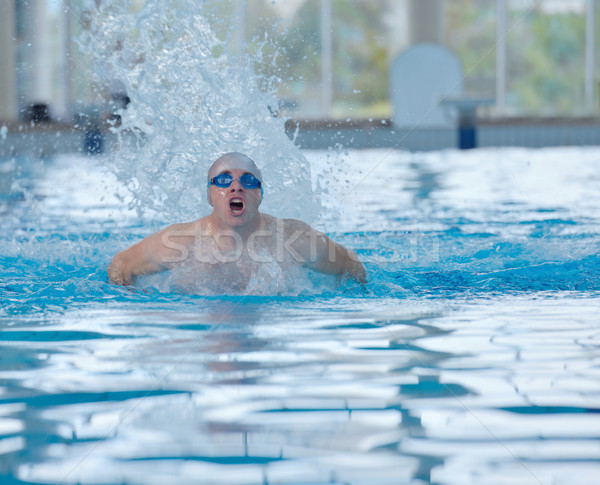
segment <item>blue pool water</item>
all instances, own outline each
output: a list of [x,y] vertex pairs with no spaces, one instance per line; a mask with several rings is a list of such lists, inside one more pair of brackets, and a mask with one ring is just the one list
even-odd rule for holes
[[[132,291],[107,284],[105,270],[113,254],[172,220],[172,213],[139,214],[104,159],[62,155],[43,160],[20,157],[0,161],[1,181],[0,218],[0,473],[2,484],[300,484],[538,484],[551,485],[598,484],[600,472],[600,148],[512,149],[420,153],[380,150],[353,151],[344,155],[306,151],[322,213],[307,220],[357,251],[366,264],[370,282],[364,287],[299,287],[269,294],[181,294],[160,281],[151,282],[142,290]],[[317,186],[329,173],[337,182],[322,190]]]

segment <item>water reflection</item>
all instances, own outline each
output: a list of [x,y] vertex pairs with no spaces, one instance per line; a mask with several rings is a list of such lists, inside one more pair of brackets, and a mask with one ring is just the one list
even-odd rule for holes
[[413,194],[413,203],[416,205],[423,201],[431,200],[436,192],[442,189],[441,179],[442,175],[441,172],[436,171],[424,160],[414,160],[409,163],[410,172],[412,176],[410,180],[412,184],[406,187],[406,190]]
[[[35,375],[23,368],[2,374],[14,397],[0,399],[2,409],[18,400],[24,407],[7,414],[20,428],[10,430],[10,437],[27,440],[27,455],[11,455],[9,473],[25,482],[88,482],[88,476],[106,483],[166,483],[175,476],[204,483],[230,483],[237,470],[245,470],[239,483],[359,482],[372,480],[410,482],[417,478],[426,479],[436,459],[416,453],[397,453],[398,446],[406,437],[423,435],[419,414],[404,405],[410,400],[469,394],[466,388],[439,380],[436,369],[453,354],[423,350],[419,340],[444,334],[430,317],[382,318],[356,311],[327,315],[303,301],[297,309],[256,301],[241,305],[234,299],[195,301],[197,311],[181,311],[176,319],[171,311],[142,311],[110,313],[79,311],[65,317],[56,331],[24,341],[22,328],[10,344],[30,351],[39,365]],[[75,322],[82,318],[95,330],[82,337]],[[45,357],[41,364],[33,342],[44,342]]]

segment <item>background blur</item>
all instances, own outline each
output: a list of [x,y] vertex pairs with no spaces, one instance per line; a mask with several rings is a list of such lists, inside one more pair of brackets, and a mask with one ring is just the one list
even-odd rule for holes
[[[416,43],[431,42],[444,46],[458,56],[464,72],[464,91],[466,95],[494,98],[494,105],[488,109],[488,116],[579,117],[596,116],[600,113],[599,90],[598,24],[600,13],[599,0],[275,0],[204,0],[203,6],[214,30],[232,52],[251,57],[265,89],[276,90],[283,114],[300,119],[394,117],[390,96],[390,66],[399,53]],[[32,104],[46,104],[54,119],[69,119],[81,106],[102,102],[110,87],[98,84],[90,74],[95,68],[79,51],[78,44],[100,0],[0,0],[0,120],[23,118]],[[144,1],[131,1],[131,9],[140,9]]]

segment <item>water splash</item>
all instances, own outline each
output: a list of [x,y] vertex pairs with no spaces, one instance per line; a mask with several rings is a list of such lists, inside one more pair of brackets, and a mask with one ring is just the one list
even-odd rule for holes
[[119,135],[120,147],[107,163],[132,195],[130,205],[141,215],[156,214],[159,219],[170,222],[194,219],[208,210],[205,194],[206,172],[212,161],[224,152],[241,151],[254,158],[264,174],[265,198],[262,209],[277,216],[314,220],[321,206],[311,190],[310,165],[284,132],[285,120],[273,116],[270,107],[278,105],[274,93],[260,91],[251,58],[237,57],[229,52],[227,44],[214,34],[207,19],[208,9],[197,2],[148,0],[137,13],[116,2],[103,3],[92,19],[88,35],[82,44],[85,52],[94,58],[100,85],[115,79],[123,83],[131,100],[130,106],[120,112],[121,125],[112,129]]

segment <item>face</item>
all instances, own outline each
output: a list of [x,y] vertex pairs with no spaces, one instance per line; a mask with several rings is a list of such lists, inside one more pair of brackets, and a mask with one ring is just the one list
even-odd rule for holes
[[213,184],[210,185],[210,195],[213,206],[213,216],[219,219],[222,224],[233,228],[246,226],[256,219],[261,199],[261,193],[260,188],[250,189],[243,187],[239,180],[241,176],[249,172],[241,169],[232,169],[224,171],[233,176],[234,180],[229,187],[221,188]]

